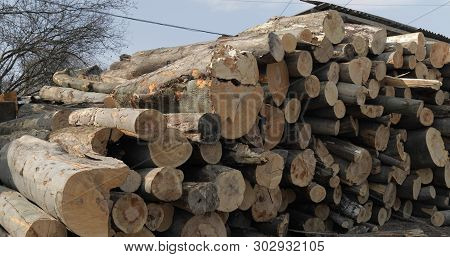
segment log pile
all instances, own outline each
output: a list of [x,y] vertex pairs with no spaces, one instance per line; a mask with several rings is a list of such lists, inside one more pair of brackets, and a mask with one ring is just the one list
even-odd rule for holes
[[19,108],[19,118],[0,123],[0,206],[2,234],[13,236],[64,236],[68,234],[87,236],[278,236],[304,234],[373,232],[394,218],[426,217],[435,226],[450,225],[450,164],[448,154],[450,147],[450,82],[449,44],[425,38],[421,33],[388,36],[385,29],[361,24],[346,24],[335,10],[290,17],[277,17],[232,37],[223,37],[211,42],[140,52],[130,56],[124,55],[105,72],[96,67],[58,72],[53,77],[56,86],[42,86],[39,102],[25,104]]

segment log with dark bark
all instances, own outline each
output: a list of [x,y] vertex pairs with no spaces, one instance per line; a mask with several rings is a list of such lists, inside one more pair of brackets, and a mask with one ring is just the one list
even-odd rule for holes
[[195,215],[202,215],[208,212],[213,212],[218,208],[219,204],[219,199],[218,192],[217,188],[215,184],[211,182],[184,182],[182,188],[182,193],[181,198],[174,202],[174,206],[178,207]]
[[314,75],[321,81],[329,81],[335,83],[339,82],[340,67],[338,63],[334,62],[328,62],[328,63],[314,70],[312,73]]
[[273,152],[278,154],[283,157],[284,161],[284,169],[283,174],[284,184],[292,184],[300,187],[304,187],[311,183],[313,178],[316,165],[316,160],[314,156],[314,152],[310,149],[307,149],[303,151],[295,150],[273,150]]
[[280,146],[286,149],[294,149],[298,150],[307,148],[310,142],[312,133],[311,126],[310,124],[297,122],[292,124],[286,124],[285,130],[281,141],[279,145]]
[[353,219],[358,223],[362,223],[364,218],[365,218],[366,212],[365,208],[361,205],[356,202],[353,201],[346,196],[344,195],[343,194],[340,204],[335,207],[337,211],[343,215]]
[[51,131],[60,129],[69,126],[68,118],[72,111],[70,110],[61,110],[59,111],[47,112],[28,116],[5,122],[0,123],[0,135],[6,135],[11,134],[18,130],[46,130]]
[[410,131],[408,134],[408,139],[405,145],[406,152],[408,152],[411,156],[411,163],[412,167],[417,169],[420,168],[434,167],[436,166],[440,167],[444,167],[448,161],[448,153],[445,149],[444,143],[441,136],[440,132],[434,128],[430,127],[425,129]]
[[271,236],[283,237],[287,235],[288,231],[289,220],[289,213],[285,213],[278,216],[267,222],[258,222],[253,225],[260,231],[266,235]]
[[291,83],[288,90],[288,96],[290,97],[294,97],[300,100],[304,99],[305,98],[315,98],[319,96],[320,90],[320,82],[319,80],[316,76],[312,75],[305,78],[298,79],[292,82]]
[[192,154],[190,158],[187,162],[186,165],[195,165],[199,166],[209,164],[218,164],[220,161],[222,157],[222,146],[221,142],[217,142],[213,144],[208,144],[196,143],[192,142]]
[[433,214],[431,218],[431,222],[433,225],[438,227],[443,226],[450,225],[450,211],[448,210],[446,211],[438,211]]
[[[44,211],[63,222],[71,231],[81,236],[108,236],[108,219],[109,215],[108,206],[109,190],[120,186],[125,180],[128,174],[128,167],[120,161],[105,157],[96,160],[84,159],[68,155],[56,144],[47,142],[28,136],[23,136],[3,148],[1,152],[1,163],[3,171],[0,175],[0,180],[9,187],[16,190],[43,209]],[[32,167],[43,167],[45,164],[45,168],[36,170]],[[82,222],[89,219],[88,223]]]
[[362,105],[364,104],[366,100],[366,96],[368,92],[368,89],[362,86],[360,86],[353,84],[340,82],[337,84],[338,92],[338,98],[341,100],[345,103],[351,105]]
[[444,187],[445,188],[450,188],[450,162],[447,162],[444,167],[436,168],[433,169],[433,184]]
[[417,116],[419,115],[424,105],[423,101],[419,100],[411,99],[400,98],[392,96],[380,96],[375,99],[371,99],[367,100],[369,104],[382,105],[384,108],[384,113],[397,113],[406,115]]
[[289,210],[290,218],[290,224],[293,229],[297,229],[303,232],[303,231],[307,233],[310,232],[325,232],[325,224],[323,220],[319,218],[310,215],[294,210]]
[[314,98],[310,100],[308,106],[308,110],[313,110],[327,107],[331,107],[335,105],[338,100],[338,90],[335,83],[328,81],[324,82],[320,82],[320,91],[318,97]]
[[164,114],[164,118],[166,119],[168,128],[174,128],[184,133],[184,134],[190,141],[207,144],[212,144],[218,142],[220,138],[221,132],[221,127],[220,118],[217,114],[207,113],[173,113],[169,114]]
[[316,134],[317,135],[325,135],[336,136],[339,134],[340,122],[339,120],[329,119],[319,118],[311,116],[309,117],[304,117],[305,123],[306,121],[309,125],[310,123],[312,133]]
[[397,188],[397,193],[400,198],[412,200],[417,200],[421,189],[421,182],[420,177],[419,177],[415,175],[409,175],[405,180],[402,184],[402,185]]
[[243,177],[240,171],[235,169],[220,165],[206,165],[206,166],[194,172],[190,172],[185,174],[185,181],[206,182],[211,182],[215,184],[217,188],[219,200],[219,205],[217,210],[225,212],[230,212],[235,210],[239,207],[242,202],[244,197],[245,188],[245,182]]

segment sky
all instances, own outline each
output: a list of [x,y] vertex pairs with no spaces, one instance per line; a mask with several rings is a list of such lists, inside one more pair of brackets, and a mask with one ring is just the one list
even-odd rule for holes
[[[221,33],[234,35],[247,28],[267,21],[270,17],[282,15],[286,16],[293,15],[313,7],[313,5],[294,0],[288,6],[289,0],[135,0],[136,6],[128,11],[128,16],[160,22],[206,30]],[[423,28],[450,37],[450,1],[443,0],[323,0],[325,1],[346,7],[380,16],[413,26]],[[165,27],[132,21],[127,21],[125,29],[125,48],[118,50],[122,53],[130,54],[142,50],[182,45],[197,42],[212,40],[218,36]],[[107,53],[103,59],[108,64],[118,59],[118,53]],[[444,4],[446,4],[426,16],[411,23],[416,18]]]

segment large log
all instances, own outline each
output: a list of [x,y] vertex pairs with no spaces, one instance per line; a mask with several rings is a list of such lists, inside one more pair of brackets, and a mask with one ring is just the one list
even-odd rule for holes
[[366,96],[368,92],[367,88],[353,84],[340,82],[337,84],[338,94],[338,98],[341,100],[345,103],[351,105],[362,105],[364,104],[366,100]]
[[337,44],[341,42],[345,35],[345,30],[343,20],[337,11],[331,10],[327,11],[318,12],[296,16],[288,17],[274,17],[265,23],[248,29],[238,34],[242,36],[258,34],[264,34],[269,32],[290,29],[308,28],[314,33],[323,33],[333,44]]
[[142,109],[112,108],[114,109],[104,108],[86,108],[78,110],[72,112],[69,117],[69,124],[76,126],[90,126],[112,128],[117,128],[127,135],[136,137],[148,141],[154,141],[161,137],[167,125],[165,118],[161,113],[155,110],[149,109],[148,110]]
[[218,142],[220,138],[221,133],[221,129],[220,118],[217,114],[207,113],[172,113],[168,114],[164,114],[164,118],[166,119],[168,128],[174,128],[184,133],[187,138],[192,141],[207,144],[212,144]]
[[143,142],[130,137],[124,137],[119,142],[119,147],[125,152],[122,158],[126,164],[133,168],[171,167],[178,167],[188,161],[193,151],[192,146],[183,133],[176,129],[168,128],[155,140],[150,142]]
[[278,108],[268,104],[266,104],[261,107],[260,113],[262,120],[260,128],[261,134],[263,138],[263,147],[265,150],[269,150],[277,146],[280,142],[282,138],[285,127],[285,117],[283,111]]
[[259,185],[255,185],[254,189],[255,191],[255,196],[256,200],[254,204],[252,205],[251,209],[251,213],[254,221],[259,222],[267,222],[276,217],[282,203],[282,193],[278,187],[274,189],[269,189]]
[[141,184],[139,192],[142,197],[147,200],[153,200],[167,202],[171,202],[176,200],[180,198],[182,194],[182,183],[184,179],[184,173],[180,170],[168,167],[162,168],[156,168],[137,170],[141,177]]
[[422,168],[433,167],[437,166],[440,167],[444,167],[448,161],[448,153],[445,149],[444,143],[441,136],[440,132],[434,128],[430,127],[425,129],[410,131],[408,133],[408,139],[405,145],[406,152],[408,152],[411,156],[411,164],[413,168]]
[[422,110],[424,105],[423,101],[419,100],[411,99],[400,98],[392,96],[380,96],[375,99],[371,99],[367,100],[369,104],[382,105],[384,108],[384,113],[397,113],[401,114],[414,116],[418,116]]
[[107,94],[91,92],[87,92],[76,90],[77,89],[58,87],[44,86],[39,90],[39,95],[42,100],[55,102],[59,103],[70,104],[80,104],[84,103],[91,104],[103,104],[105,100],[109,95]]
[[286,150],[274,150],[272,151],[280,155],[284,158],[284,176],[283,176],[285,184],[291,184],[300,187],[304,187],[311,183],[313,179],[316,165],[316,161],[314,153],[311,149],[307,149],[303,151],[293,150],[288,151]]
[[346,36],[360,35],[366,40],[368,41],[368,46],[371,53],[375,55],[381,54],[384,50],[386,41],[387,34],[386,29],[383,28],[357,24],[351,24],[347,23],[345,26],[345,30]]
[[0,163],[2,170],[0,174],[0,180],[9,187],[16,190],[43,209],[47,213],[60,220],[72,231],[81,236],[108,236],[108,222],[109,212],[108,208],[109,192],[111,188],[119,187],[126,179],[129,169],[120,161],[110,158],[104,157],[100,160],[84,159],[68,155],[56,144],[47,142],[28,136],[23,136],[2,149]]
[[123,232],[127,234],[136,233],[142,230],[147,220],[148,212],[147,206],[142,198],[136,194],[132,193],[111,192],[111,200],[113,203],[111,213],[112,220],[115,226]]
[[43,211],[43,210],[36,206],[19,193],[6,187],[0,186],[0,213],[2,214],[0,217],[0,225],[7,231],[10,236],[17,237],[63,237],[67,235],[66,227],[57,220]]
[[280,106],[283,102],[285,100],[288,89],[290,85],[289,78],[290,73],[288,69],[288,66],[285,61],[280,61],[282,62],[272,63],[267,65],[266,70],[267,83],[268,89],[271,95],[271,97],[276,106]]
[[224,166],[218,165],[206,165],[206,166],[197,171],[185,174],[186,178],[186,181],[207,182],[213,182],[217,187],[218,194],[219,198],[219,206],[217,210],[225,212],[230,212],[235,210],[239,207],[242,202],[244,197],[245,188],[245,182],[243,177],[240,171],[235,169]]
[[123,136],[121,131],[113,128],[91,127],[68,127],[52,132],[49,137],[49,142],[58,143],[65,151],[73,155],[80,157],[90,156],[91,158],[95,158],[95,155],[107,156],[107,145],[116,142]]
[[187,162],[186,165],[195,165],[200,166],[208,164],[215,164],[219,163],[222,157],[222,145],[220,141],[213,144],[206,144],[190,142],[192,143],[192,154],[190,158]]
[[16,131],[20,129],[21,130],[49,130],[47,131],[57,130],[69,126],[68,118],[72,110],[62,110],[60,111],[46,112],[16,119],[9,121],[0,123],[0,135],[6,135],[11,134]]
[[239,168],[242,173],[250,182],[255,183],[268,188],[271,189],[278,187],[281,181],[285,165],[285,161],[283,157],[274,151],[266,151],[261,154],[262,158],[266,159],[266,162],[261,164],[241,167]]
[[[62,87],[74,89],[87,92],[91,91],[99,93],[103,93],[108,94],[112,92],[116,86],[120,84],[117,82],[104,82],[99,79],[100,71],[98,71],[99,67],[97,66],[87,68],[78,70],[66,69],[59,71],[54,74],[52,78],[54,83]],[[95,73],[97,74],[90,74]]]
[[145,226],[151,231],[163,232],[169,229],[172,224],[173,220],[174,212],[175,211],[173,205],[169,203],[160,203],[162,204],[154,203],[148,203],[147,206],[148,214],[147,221]]
[[447,57],[450,53],[449,44],[445,42],[441,42],[437,41],[433,42],[428,41],[425,43],[426,49],[426,58],[428,58],[432,66],[436,68],[442,68],[446,62]]
[[317,135],[327,135],[336,136],[339,134],[340,122],[339,120],[329,119],[319,118],[311,116],[312,117],[304,117],[305,123],[306,121],[309,125],[310,123],[312,133],[316,134]]
[[371,71],[372,64],[371,60],[365,57],[360,57],[347,63],[340,63],[340,70],[339,81],[349,83],[353,83],[357,85],[361,85],[367,81],[370,75]]
[[329,81],[335,83],[339,82],[340,67],[338,63],[334,62],[328,62],[328,63],[314,70],[312,73],[314,75],[321,81]]
[[278,146],[288,149],[294,149],[299,150],[307,148],[310,142],[312,133],[311,126],[310,124],[297,122],[292,124],[286,124],[285,130],[281,142]]
[[447,162],[445,166],[443,167],[433,169],[433,184],[446,188],[450,188],[450,162]]
[[218,214],[214,212],[194,216],[187,212],[180,210],[176,210],[173,219],[173,223],[167,231],[161,233],[162,236],[179,237],[224,237],[227,235],[226,228],[222,220]]
[[300,50],[289,54],[287,54],[285,58],[289,72],[290,77],[305,77],[310,76],[312,71],[313,65],[313,60],[311,55],[308,51],[304,51]]
[[212,212],[216,210],[219,206],[219,198],[216,185],[210,182],[183,182],[183,193],[180,199],[173,203],[177,207],[189,212],[195,215],[202,215],[208,212]]
[[310,100],[308,106],[308,110],[312,110],[322,108],[333,106],[335,105],[338,100],[338,90],[335,83],[329,81],[325,81],[320,83],[320,89],[318,97],[314,98]]

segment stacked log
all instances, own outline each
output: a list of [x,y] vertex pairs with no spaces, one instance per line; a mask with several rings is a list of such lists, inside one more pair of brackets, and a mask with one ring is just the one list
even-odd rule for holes
[[[94,67],[78,70],[66,70],[56,73],[53,78],[57,87],[42,87],[40,94],[41,101],[50,104],[39,107],[22,106],[17,119],[1,123],[0,181],[6,186],[0,188],[0,212],[5,214],[0,220],[0,224],[10,236],[64,236],[66,228],[80,236],[279,236],[333,232],[354,234],[358,231],[371,231],[395,218],[426,217],[435,226],[450,225],[450,164],[448,153],[450,146],[450,70],[448,44],[426,39],[421,32],[388,36],[385,29],[367,25],[345,23],[335,10],[288,17],[277,17],[232,37],[223,37],[215,41],[178,47],[157,49],[124,56],[106,72]],[[27,224],[18,231],[14,222]]]

